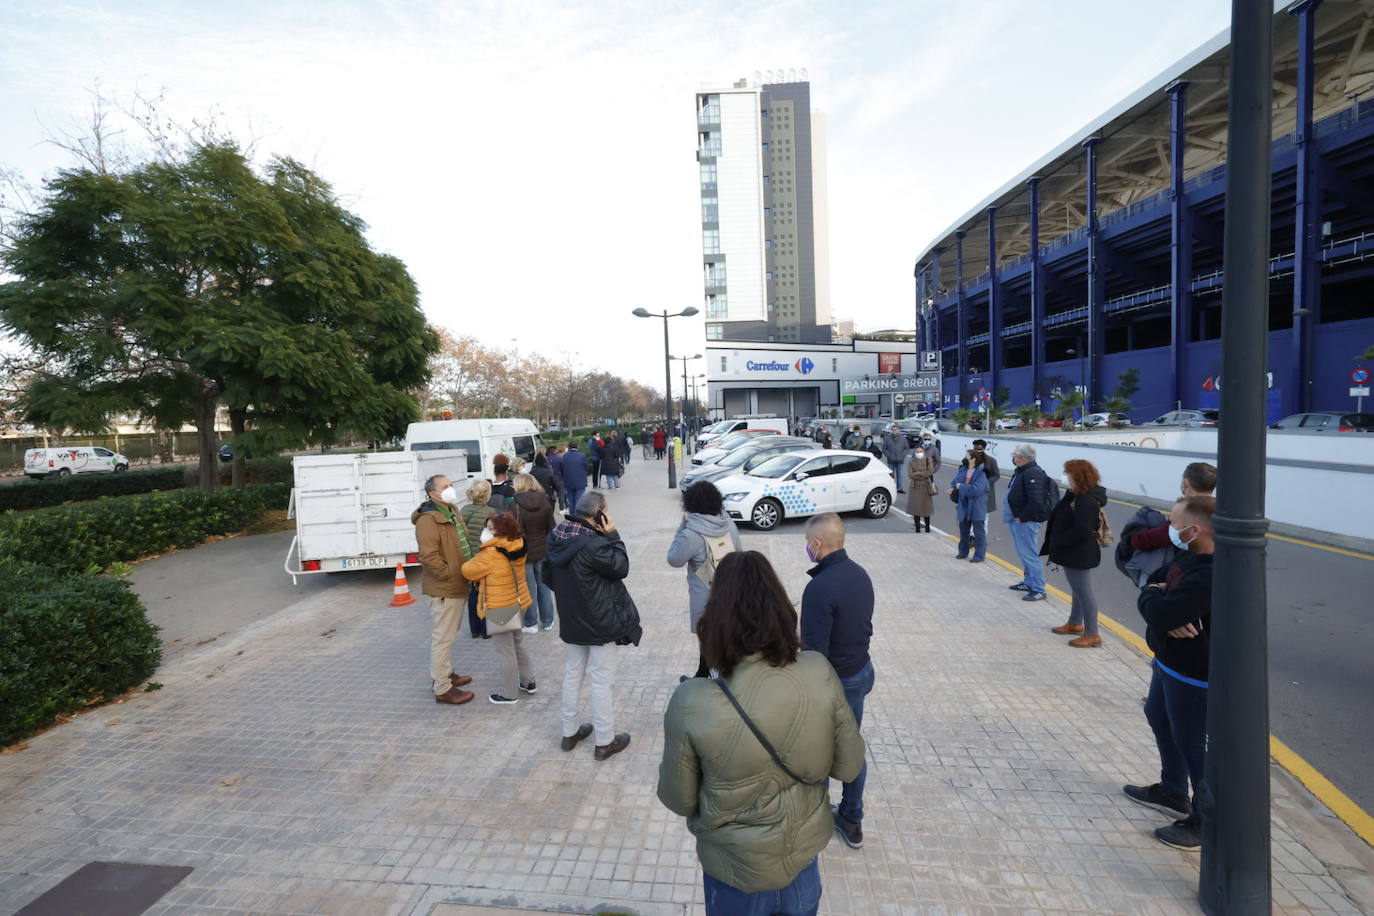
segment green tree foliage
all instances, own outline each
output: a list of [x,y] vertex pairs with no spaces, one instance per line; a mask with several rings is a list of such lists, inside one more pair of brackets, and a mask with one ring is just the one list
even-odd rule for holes
[[[215,488],[216,411],[227,408],[238,455],[304,441],[329,443],[346,433],[379,438],[400,434],[419,411],[413,392],[423,386],[437,341],[420,312],[415,284],[400,261],[369,248],[361,219],[344,209],[327,183],[293,159],[275,158],[260,176],[233,142],[198,143],[182,154],[113,170],[89,163],[59,173],[48,183],[36,210],[21,219],[0,264],[17,279],[0,285],[0,326],[41,358],[44,368],[27,388],[22,406],[29,422],[79,429],[99,428],[115,412],[136,412],[169,429],[192,421],[200,431],[201,487]],[[236,458],[234,483],[242,482],[242,464]]]
[[984,412],[986,423],[986,431],[990,434],[994,434],[1000,430],[998,423],[1008,415],[1008,413],[1005,403],[1000,403],[995,401],[988,404]]
[[964,432],[968,424],[975,414],[971,409],[965,407],[961,407],[951,411],[948,417],[956,423],[957,431]]
[[1368,359],[1374,359],[1374,344],[1361,353],[1354,358],[1359,360]]
[[1021,421],[1023,428],[1028,429],[1034,429],[1043,416],[1043,412],[1039,406],[1033,403],[1014,408],[1013,414],[1018,417]]
[[[1100,405],[1103,410],[1115,413],[1126,413],[1132,408],[1131,398],[1139,389],[1140,369],[1132,368],[1122,373],[1118,378],[1118,385],[1112,396],[1103,400]],[[1110,424],[1113,428],[1122,426],[1120,421],[1113,420]]]
[[1067,430],[1074,428],[1074,415],[1076,410],[1084,406],[1085,394],[1080,390],[1073,390],[1060,393],[1054,415],[1058,419],[1063,420],[1063,429]]

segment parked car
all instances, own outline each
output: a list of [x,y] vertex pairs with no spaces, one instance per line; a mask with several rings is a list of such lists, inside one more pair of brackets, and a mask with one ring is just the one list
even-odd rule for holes
[[912,418],[897,421],[898,428],[905,436],[909,445],[914,446],[919,440],[924,432],[929,431],[938,438],[939,426],[937,421],[932,415],[926,419]]
[[1219,411],[1210,409],[1187,409],[1171,411],[1151,421],[1147,421],[1143,426],[1175,426],[1191,428],[1216,428],[1219,424]]
[[745,473],[778,455],[795,452],[820,450],[821,446],[812,439],[799,437],[769,437],[756,438],[748,441],[712,463],[691,467],[681,479],[680,485],[683,490],[701,480],[714,481],[736,474]]
[[895,494],[895,480],[884,463],[867,452],[829,450],[818,454],[811,452],[780,455],[765,462],[746,474],[728,476],[716,482],[725,500],[725,508],[732,518],[748,522],[758,530],[770,530],[777,527],[784,518],[808,516],[825,512],[863,511],[871,518],[883,518],[890,508]]
[[720,421],[705,428],[698,434],[696,444],[699,451],[730,433],[748,429],[768,429],[780,434],[786,434],[790,432],[788,419],[779,417],[755,417]]
[[24,474],[30,478],[63,477],[73,474],[119,472],[128,471],[130,461],[128,457],[103,447],[93,446],[74,446],[70,447],[35,448],[25,451]]
[[1271,425],[1271,429],[1309,433],[1318,432],[1374,432],[1374,414],[1358,412],[1322,411],[1290,415]]
[[1064,420],[1050,417],[1043,417],[1036,422],[1035,427],[1039,429],[1063,428],[1064,424]]
[[755,438],[776,436],[781,435],[774,429],[743,429],[731,433],[705,447],[701,447],[692,457],[691,462],[693,466],[708,465],[718,460],[735,448]]
[[1123,428],[1132,426],[1132,422],[1127,414],[1120,412],[1099,412],[1086,415],[1081,422],[1085,428]]

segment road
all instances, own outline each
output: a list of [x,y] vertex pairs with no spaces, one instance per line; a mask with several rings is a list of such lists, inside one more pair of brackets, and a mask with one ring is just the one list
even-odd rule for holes
[[[1267,552],[1271,731],[1368,812],[1374,812],[1374,626],[1374,560],[1271,537]],[[1143,637],[1144,625],[1135,609],[1137,590],[1115,568],[1109,548],[1093,581],[1100,611]],[[909,517],[895,511],[883,520],[872,520],[854,512],[844,517],[849,530],[917,537]],[[1019,567],[1007,527],[1001,520],[1001,501],[1006,489],[1006,479],[997,484],[999,504],[988,524],[989,552]],[[990,585],[989,600],[1019,601],[1020,594],[1003,590],[1015,580],[997,566],[987,566],[987,571],[996,571],[996,585]],[[936,498],[932,526],[957,533],[952,504],[942,495]],[[1105,511],[1114,531],[1119,531],[1135,510],[1135,504],[1112,500]],[[1047,570],[1047,580],[1066,593],[1070,590],[1062,571]],[[803,519],[785,521],[779,530],[801,532]],[[945,467],[940,483],[952,474],[952,468]],[[898,496],[897,507],[905,506],[905,496]]]

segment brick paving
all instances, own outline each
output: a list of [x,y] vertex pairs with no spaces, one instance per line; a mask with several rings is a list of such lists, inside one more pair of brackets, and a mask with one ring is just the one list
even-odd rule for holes
[[[34,739],[23,753],[0,757],[0,913],[19,908],[89,860],[119,860],[195,866],[191,875],[148,912],[171,914],[456,914],[614,909],[649,916],[700,912],[700,873],[686,826],[654,798],[663,708],[696,654],[687,628],[684,574],[662,562],[679,514],[660,462],[635,460],[621,490],[606,494],[631,551],[631,588],[645,621],[644,642],[620,653],[616,728],[633,732],[632,747],[607,763],[594,763],[589,741],[569,755],[559,751],[558,696],[563,646],[552,633],[529,637],[541,692],[511,708],[484,702],[496,668],[490,648],[459,634],[456,667],[474,676],[479,699],[463,707],[436,706],[428,689],[428,605],[389,609],[390,579],[372,575],[304,600],[251,628],[170,663],[156,676],[165,689],[97,710]],[[905,533],[852,535],[849,552],[873,574],[879,597],[874,655],[878,678],[863,724],[869,755],[864,849],[852,852],[835,840],[821,856],[827,914],[1194,913],[1198,857],[1162,847],[1150,834],[1165,818],[1123,799],[1120,784],[1153,780],[1158,758],[1139,705],[1149,678],[1145,660],[1108,636],[1104,651],[1072,651],[1046,629],[1063,619],[1057,600],[1027,606],[1005,589],[1015,578],[1002,568],[955,562],[948,540]],[[1311,804],[1279,785],[1274,826],[1276,912],[1361,913],[1285,812]],[[775,534],[748,536],[747,546],[767,552],[797,599],[806,580],[799,523],[787,523]],[[281,576],[279,568],[243,569],[243,576]]]

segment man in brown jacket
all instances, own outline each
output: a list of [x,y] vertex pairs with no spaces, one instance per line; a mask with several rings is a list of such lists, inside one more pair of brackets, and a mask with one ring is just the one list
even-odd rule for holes
[[412,514],[423,572],[421,592],[430,598],[433,627],[431,641],[431,673],[436,702],[460,705],[473,700],[474,693],[459,689],[472,681],[471,677],[454,674],[451,655],[452,647],[466,604],[470,586],[460,572],[463,563],[472,558],[471,550],[457,520],[457,497],[448,478],[437,474],[425,482],[426,501]]

